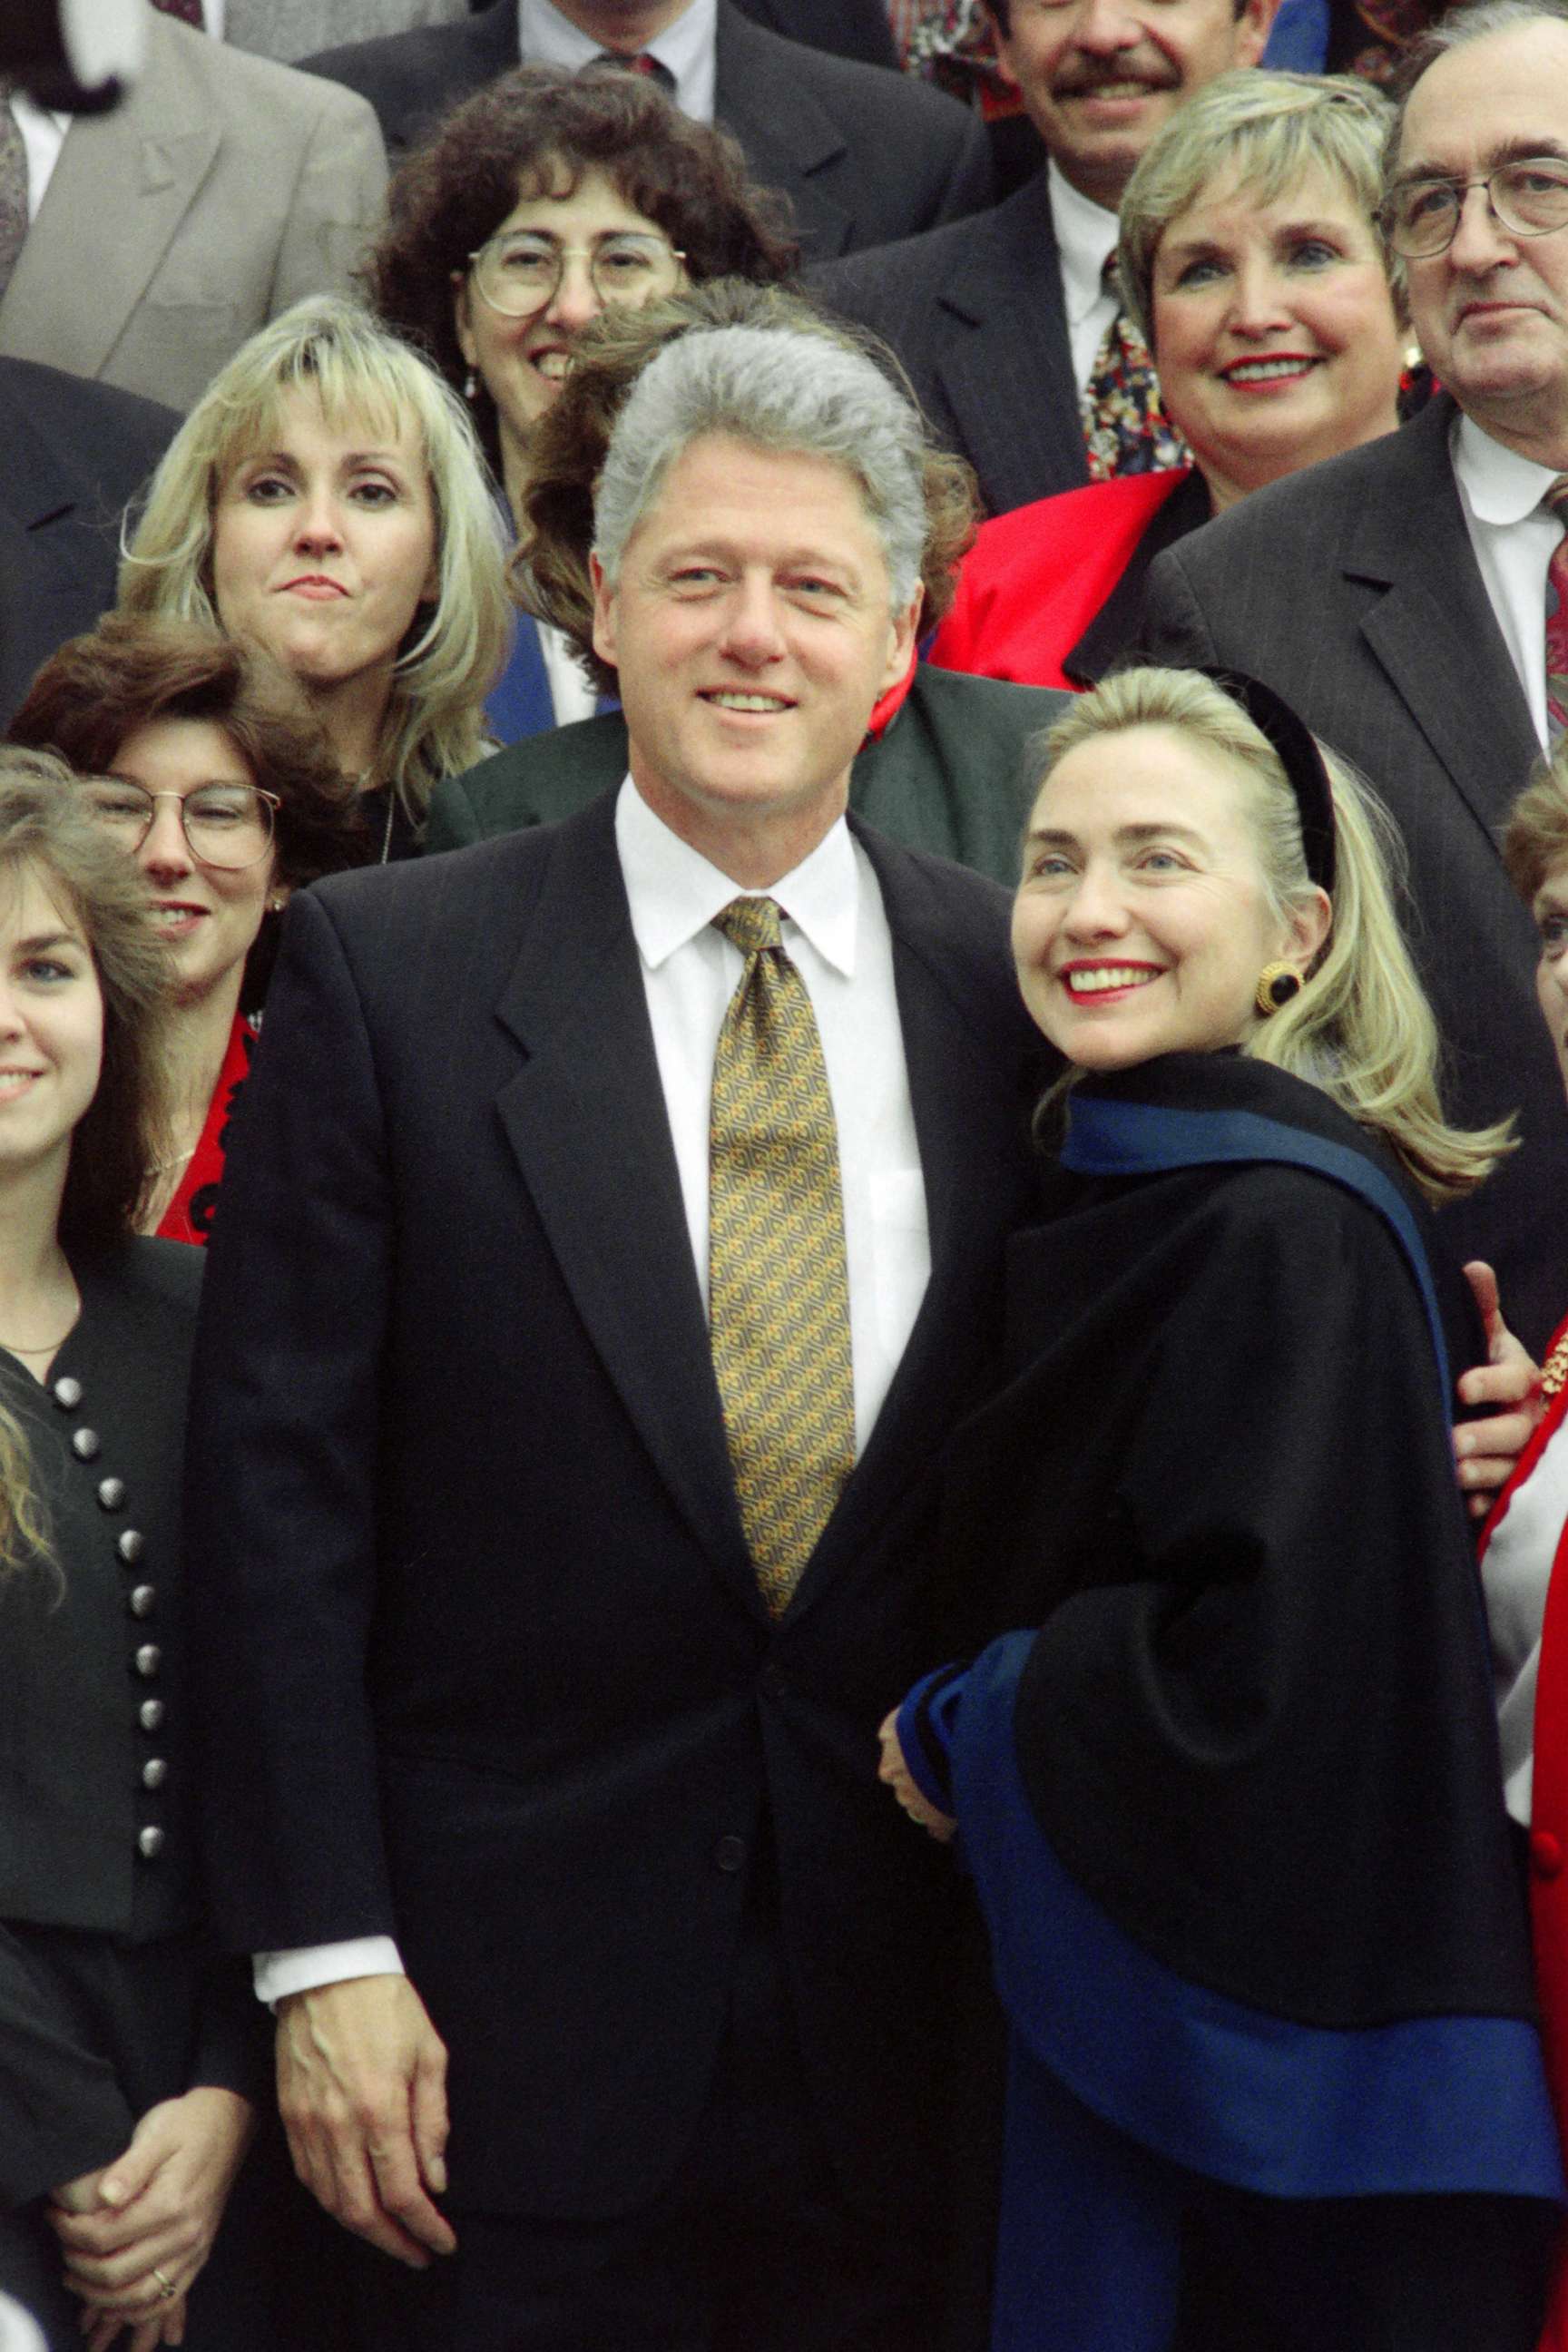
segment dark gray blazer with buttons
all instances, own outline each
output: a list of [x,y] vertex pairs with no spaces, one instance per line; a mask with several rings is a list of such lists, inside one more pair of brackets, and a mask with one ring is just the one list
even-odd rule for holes
[[1442,1213],[1454,1247],[1495,1261],[1510,1320],[1538,1353],[1564,1310],[1563,1203],[1568,1195],[1568,1120],[1561,1081],[1534,997],[1534,928],[1509,886],[1498,851],[1501,827],[1540,751],[1526,703],[1475,561],[1447,450],[1455,404],[1440,396],[1400,431],[1263,489],[1156,559],[1148,577],[1140,651],[1157,661],[1232,664],[1256,674],[1289,699],[1320,737],[1359,766],[1396,819],[1409,859],[1408,927],[1413,949],[1443,1035],[1449,1116],[1468,1126],[1518,1112],[1523,1146],[1472,1198]]
[[987,1378],[998,1328],[1001,1245],[1033,1189],[1026,1130],[1038,1044],[1016,998],[997,886],[861,831],[886,903],[929,1216],[933,1270],[913,1334],[874,1432],[784,1616],[769,1621],[745,1546],[615,835],[613,791],[574,816],[414,864],[331,879],[294,901],[226,1172],[197,1351],[188,1505],[204,1573],[203,1662],[210,1675],[212,1876],[227,1940],[247,1950],[392,1932],[451,2054],[451,2195],[457,2207],[586,2219],[630,2211],[658,2193],[695,2129],[723,2033],[752,1868],[773,1870],[800,2041],[829,2159],[856,2205],[910,2211],[931,2178],[932,2056],[942,2032],[950,1884],[876,1783],[877,1724],[933,1651],[919,1565],[941,1440]]

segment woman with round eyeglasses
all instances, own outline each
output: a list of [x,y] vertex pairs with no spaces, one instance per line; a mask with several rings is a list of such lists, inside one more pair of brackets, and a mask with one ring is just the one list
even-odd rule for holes
[[[719,275],[771,282],[792,274],[797,257],[780,199],[749,182],[739,148],[723,132],[687,121],[656,83],[621,69],[521,67],[456,108],[395,175],[389,195],[389,226],[365,266],[371,298],[383,319],[425,351],[467,400],[502,493],[502,530],[508,541],[521,530],[534,429],[556,398],[582,331],[608,305],[638,306]],[[559,632],[521,615],[506,672],[486,708],[492,732],[504,743],[595,710],[595,691]]]
[[79,773],[87,803],[106,835],[140,866],[174,969],[174,991],[169,1030],[171,1125],[144,1211],[148,1229],[192,1244],[207,1240],[221,1177],[227,1120],[248,1065],[281,910],[292,887],[368,857],[371,847],[352,786],[289,682],[263,656],[200,625],[110,616],[97,632],[69,641],[38,673],[10,729],[13,741],[55,751]]

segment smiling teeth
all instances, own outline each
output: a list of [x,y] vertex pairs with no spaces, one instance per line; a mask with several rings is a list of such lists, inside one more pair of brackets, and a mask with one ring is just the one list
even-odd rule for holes
[[563,381],[571,363],[571,354],[563,351],[549,351],[540,355],[533,362],[537,371],[552,381]]
[[1073,971],[1065,975],[1070,993],[1099,992],[1142,984],[1158,976],[1157,972],[1142,967],[1108,967],[1092,970]]
[[736,691],[716,691],[708,698],[721,708],[740,711],[772,713],[790,707],[780,698],[758,694],[747,694]]
[[1300,374],[1316,362],[1310,359],[1298,357],[1294,358],[1236,363],[1224,371],[1226,380],[1235,383],[1249,383]]
[[152,909],[155,921],[171,926],[202,911],[195,907],[180,906],[159,906]]

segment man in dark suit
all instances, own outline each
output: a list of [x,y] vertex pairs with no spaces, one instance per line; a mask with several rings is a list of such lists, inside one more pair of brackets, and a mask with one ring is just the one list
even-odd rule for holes
[[[1563,541],[1548,494],[1568,465],[1568,200],[1562,192],[1568,142],[1568,12],[1529,5],[1505,30],[1458,11],[1417,55],[1394,151],[1389,215],[1421,346],[1447,393],[1402,430],[1260,492],[1157,560],[1149,578],[1142,649],[1157,660],[1236,663],[1285,693],[1320,736],[1363,768],[1398,821],[1409,856],[1414,946],[1448,1048],[1451,1114],[1471,1125],[1519,1111],[1524,1149],[1471,1201],[1447,1213],[1454,1238],[1465,1251],[1496,1259],[1509,1318],[1537,1349],[1563,1311],[1562,1207],[1568,1190],[1568,1129],[1560,1079],[1533,1001],[1534,928],[1515,900],[1498,856],[1498,831],[1549,734],[1545,645],[1549,567]],[[1543,173],[1485,180],[1517,158],[1548,158]]]
[[1278,3],[1271,0],[992,0],[1002,71],[1016,86],[1047,150],[1047,166],[993,211],[815,271],[814,285],[835,310],[875,331],[896,350],[939,437],[974,465],[985,506],[995,515],[1089,480],[1081,398],[1119,310],[1104,275],[1117,241],[1116,210],[1132,170],[1156,131],[1191,92],[1226,69],[1258,62]]
[[174,413],[131,394],[22,361],[0,358],[0,730],[8,724],[37,667],[68,637],[91,628],[115,600],[121,512],[151,475],[180,421]]
[[785,371],[777,332],[691,331],[647,366],[619,416],[596,497],[596,649],[619,673],[631,773],[577,816],[413,865],[338,878],[292,908],[209,1264],[192,1439],[191,1543],[204,1563],[213,1884],[222,1924],[279,2007],[280,2097],[299,2167],[324,2204],[383,2253],[363,2255],[366,2342],[427,2352],[649,2352],[689,2341],[743,2352],[928,2352],[950,1888],[876,1785],[876,1725],[933,1647],[921,1566],[940,1441],[988,1378],[1002,1241],[1031,1189],[1026,1129],[1037,1043],[1016,1001],[1001,890],[845,821],[848,772],[875,704],[909,669],[927,517],[918,420],[869,360],[809,335]]
[[468,19],[324,52],[303,61],[308,69],[339,79],[372,101],[393,155],[418,139],[443,111],[520,61],[583,66],[602,54],[651,57],[682,111],[727,128],[740,142],[754,178],[788,194],[805,251],[822,259],[889,242],[975,210],[991,200],[989,152],[980,124],[958,102],[923,83],[779,37],[725,0],[650,0],[634,12],[607,0],[495,0]]

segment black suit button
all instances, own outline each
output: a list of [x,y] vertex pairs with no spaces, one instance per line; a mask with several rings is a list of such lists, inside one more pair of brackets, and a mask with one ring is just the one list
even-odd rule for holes
[[142,1731],[151,1734],[156,1732],[162,1726],[164,1720],[165,1712],[164,1702],[155,1698],[143,1701],[138,1708],[138,1721]]
[[161,1651],[156,1644],[146,1644],[138,1648],[134,1654],[134,1664],[137,1674],[147,1680],[157,1676],[161,1664]]
[[162,1786],[166,1780],[168,1768],[165,1760],[160,1758],[150,1758],[142,1767],[141,1778],[143,1786],[150,1789],[156,1789]]
[[133,1587],[129,1596],[129,1607],[133,1618],[143,1619],[150,1615],[155,1604],[155,1588],[147,1582]]
[[52,1392],[58,1406],[64,1411],[74,1411],[80,1403],[82,1395],[81,1382],[71,1377],[65,1376],[55,1382]]
[[99,1482],[97,1489],[97,1499],[104,1510],[113,1512],[123,1507],[126,1495],[125,1482],[116,1476],[108,1476]]
[[118,1557],[124,1564],[133,1566],[141,1560],[145,1547],[142,1532],[133,1528],[126,1528],[117,1539],[116,1549]]
[[91,1461],[100,1453],[100,1441],[97,1433],[89,1427],[82,1426],[74,1433],[70,1441],[73,1451],[79,1458],[84,1461]]
[[715,1862],[721,1871],[732,1874],[742,1869],[746,1859],[746,1846],[743,1838],[732,1834],[721,1837],[715,1850]]
[[164,1842],[164,1832],[159,1826],[150,1825],[140,1830],[137,1838],[137,1849],[141,1856],[147,1861],[155,1860],[162,1851]]

